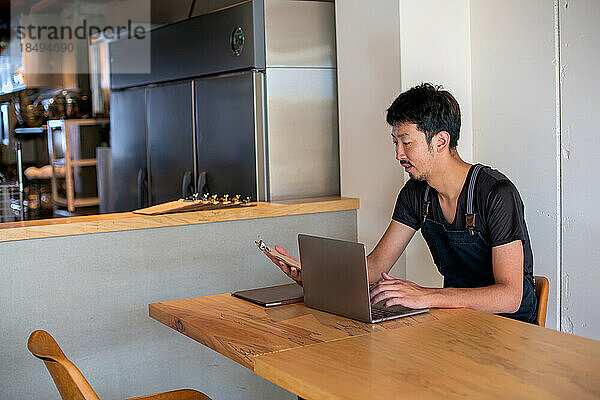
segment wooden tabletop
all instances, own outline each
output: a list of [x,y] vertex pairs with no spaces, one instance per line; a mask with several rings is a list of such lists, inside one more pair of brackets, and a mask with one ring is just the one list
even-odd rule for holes
[[266,308],[234,297],[228,294],[149,304],[149,316],[160,322],[201,343],[248,368],[253,370],[255,357],[265,354],[362,335],[384,330],[399,328],[450,317],[460,310],[434,310],[428,313],[403,318],[372,325],[308,308],[302,303]]
[[472,310],[462,310],[448,318],[394,330],[383,330],[366,335],[259,356],[255,359],[254,369],[257,374],[282,387],[306,399],[441,399],[468,398],[483,399],[600,399],[600,342]]

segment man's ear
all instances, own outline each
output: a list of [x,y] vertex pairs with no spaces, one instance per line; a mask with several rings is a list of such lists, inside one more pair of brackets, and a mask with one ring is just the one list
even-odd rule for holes
[[447,148],[449,148],[450,139],[450,135],[448,132],[444,131],[440,131],[434,136],[433,141],[434,147],[438,153],[444,152],[443,151]]

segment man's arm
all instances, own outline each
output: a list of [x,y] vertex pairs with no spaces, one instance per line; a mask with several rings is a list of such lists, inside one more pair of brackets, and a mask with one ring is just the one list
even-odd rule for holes
[[[387,273],[403,252],[416,231],[412,228],[399,222],[392,220],[386,231],[374,249],[367,257],[368,274],[370,283],[374,283],[381,279],[382,273]],[[276,259],[267,253],[265,253],[283,272],[295,281],[302,286],[302,275],[301,271],[289,265],[282,261]],[[294,259],[283,247],[276,245],[275,250]]]
[[524,258],[522,240],[517,240],[512,242],[492,248],[492,257],[493,271],[496,283],[490,286],[475,288],[445,288],[439,289],[425,288],[408,281],[396,279],[384,275],[385,280],[379,283],[371,292],[371,300],[373,304],[386,299],[386,306],[398,304],[412,308],[424,308],[428,307],[451,308],[465,307],[493,313],[512,313],[517,311],[521,302],[523,290],[523,266]]
[[416,232],[413,228],[392,219],[387,229],[372,252],[368,255],[367,260],[369,283],[374,283],[380,280],[383,272],[388,273],[392,266],[398,259]]

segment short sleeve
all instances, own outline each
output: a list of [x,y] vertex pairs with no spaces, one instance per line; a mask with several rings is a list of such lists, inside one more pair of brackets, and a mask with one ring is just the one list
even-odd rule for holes
[[516,240],[525,240],[524,223],[524,207],[520,196],[515,186],[509,180],[503,180],[494,185],[489,194],[487,201],[487,222],[492,246],[498,246],[509,243]]
[[394,220],[410,227],[418,231],[421,227],[419,201],[420,203],[419,188],[415,181],[409,179],[399,193],[392,218]]

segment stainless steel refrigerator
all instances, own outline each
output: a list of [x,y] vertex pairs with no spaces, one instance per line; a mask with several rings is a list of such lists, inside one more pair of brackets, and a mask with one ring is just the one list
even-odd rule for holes
[[[339,194],[339,161],[335,56],[334,9],[330,1],[255,0],[156,29],[151,32],[151,72],[147,74],[111,74],[111,145],[113,149],[113,187],[115,211],[127,211],[138,207],[176,199],[192,191],[238,194],[260,200],[275,200]],[[135,53],[132,41],[117,41],[110,44],[112,70],[122,70],[131,62],[128,55]]]

